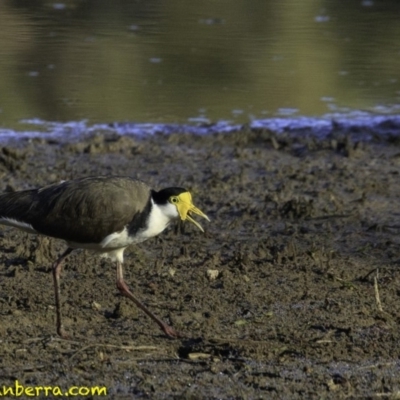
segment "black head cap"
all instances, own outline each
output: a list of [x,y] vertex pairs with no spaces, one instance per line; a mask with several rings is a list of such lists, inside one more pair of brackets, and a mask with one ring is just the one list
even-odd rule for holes
[[167,204],[171,196],[178,196],[183,193],[188,192],[188,190],[184,188],[180,187],[170,187],[161,190],[157,192],[156,191],[152,191],[152,197],[156,204]]

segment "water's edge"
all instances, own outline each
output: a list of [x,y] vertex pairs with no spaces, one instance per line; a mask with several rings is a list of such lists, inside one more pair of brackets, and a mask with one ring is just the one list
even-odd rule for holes
[[72,121],[67,123],[53,122],[36,119],[21,121],[21,129],[17,130],[0,128],[0,141],[4,142],[37,138],[54,139],[65,141],[73,141],[102,132],[143,137],[158,134],[171,134],[176,133],[202,135],[221,133],[227,134],[240,131],[253,130],[265,130],[279,135],[288,133],[290,136],[311,137],[322,140],[338,133],[346,135],[357,141],[369,141],[373,140],[386,141],[392,141],[400,138],[400,115],[374,115],[367,113],[358,113],[354,115],[329,115],[317,118],[309,117],[273,118],[258,120],[254,120],[248,124],[234,124],[229,121],[221,121],[213,123],[209,121],[200,122],[196,124],[176,124],[121,122],[106,124],[91,124],[87,121]]

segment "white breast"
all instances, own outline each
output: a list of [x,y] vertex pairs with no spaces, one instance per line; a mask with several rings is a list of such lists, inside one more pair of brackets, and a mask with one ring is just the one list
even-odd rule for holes
[[169,203],[165,205],[161,206],[157,204],[152,200],[152,206],[151,211],[149,215],[147,223],[147,227],[138,232],[137,237],[137,242],[140,242],[146,240],[159,234],[166,229],[172,220],[178,218],[179,215],[175,205]]

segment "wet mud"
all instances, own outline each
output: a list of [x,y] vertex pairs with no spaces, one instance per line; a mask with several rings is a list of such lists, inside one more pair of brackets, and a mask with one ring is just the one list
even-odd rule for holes
[[112,262],[84,251],[76,251],[67,261],[61,277],[64,323],[71,336],[69,340],[60,339],[55,332],[54,297],[50,265],[66,245],[61,241],[32,235],[7,227],[0,228],[0,383],[12,386],[16,380],[29,386],[106,386],[109,398],[176,398],[245,399],[398,398],[400,388],[399,335],[400,313],[400,218],[399,203],[400,141],[394,140],[355,141],[339,132],[323,140],[305,136],[295,138],[259,130],[246,130],[236,133],[204,136],[186,135],[159,135],[140,139],[100,133],[75,143],[38,139],[3,145],[0,150],[1,191],[31,188],[61,180],[91,175],[123,174],[140,178],[155,188],[178,185],[189,188],[193,192],[194,203],[210,217],[211,223],[203,222],[204,234],[192,225],[177,225],[155,238],[125,251],[125,278],[134,292],[153,310],[183,335],[180,339],[167,339],[154,323],[128,300],[119,295],[115,285],[115,267]]

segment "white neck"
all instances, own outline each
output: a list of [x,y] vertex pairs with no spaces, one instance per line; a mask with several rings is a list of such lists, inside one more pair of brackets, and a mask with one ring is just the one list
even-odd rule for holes
[[140,232],[140,236],[145,239],[155,236],[162,232],[173,220],[178,218],[179,216],[176,206],[168,202],[166,205],[157,205],[152,199],[152,207],[148,219],[146,228]]

